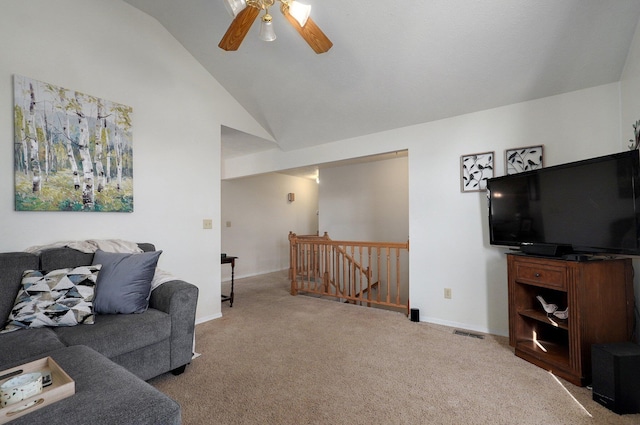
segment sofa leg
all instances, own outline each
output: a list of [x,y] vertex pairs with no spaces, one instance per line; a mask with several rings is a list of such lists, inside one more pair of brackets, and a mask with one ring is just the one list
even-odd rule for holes
[[181,366],[177,368],[176,368],[171,371],[173,375],[177,376],[183,373],[186,369],[186,364]]

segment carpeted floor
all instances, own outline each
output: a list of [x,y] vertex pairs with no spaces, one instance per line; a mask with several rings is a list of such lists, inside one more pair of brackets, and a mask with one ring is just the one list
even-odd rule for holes
[[350,305],[301,295],[290,296],[286,271],[237,280],[234,306],[223,303],[223,318],[196,326],[196,351],[200,354],[180,377],[166,374],[151,381],[153,385],[181,403],[184,425],[208,424],[472,424],[640,424],[640,415],[618,415],[594,402],[588,389],[574,386],[515,356],[506,338],[488,335],[483,339],[455,335],[452,328],[410,321],[404,314]]

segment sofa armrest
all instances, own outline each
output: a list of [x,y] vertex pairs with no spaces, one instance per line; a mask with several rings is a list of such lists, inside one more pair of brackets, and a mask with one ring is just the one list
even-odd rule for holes
[[195,285],[181,280],[172,280],[161,285],[152,291],[150,298],[150,307],[164,312],[170,315],[171,319],[171,360],[170,364],[172,370],[190,363],[193,355],[193,346],[195,327],[195,316],[199,290]]

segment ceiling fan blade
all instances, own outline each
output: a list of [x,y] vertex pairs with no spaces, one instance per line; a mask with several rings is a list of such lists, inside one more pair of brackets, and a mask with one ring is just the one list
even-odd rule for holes
[[234,51],[238,49],[253,23],[261,10],[254,7],[248,6],[238,13],[238,14],[232,22],[218,45],[222,49],[228,51]]
[[289,22],[307,42],[314,51],[318,54],[327,52],[333,45],[333,44],[312,19],[309,17],[304,27],[300,26],[297,20],[286,10],[282,10],[282,13]]

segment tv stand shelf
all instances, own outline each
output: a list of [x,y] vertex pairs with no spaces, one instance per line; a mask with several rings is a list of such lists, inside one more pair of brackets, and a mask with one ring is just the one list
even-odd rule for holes
[[[536,356],[544,355],[548,364],[553,365],[557,365],[558,367],[565,368],[569,367],[569,353],[567,345],[563,344],[559,344],[542,340],[533,340],[530,339],[526,340],[521,340],[517,342],[521,350],[520,354],[528,355],[530,353],[535,353]],[[522,357],[524,358],[528,360],[527,357]]]
[[[582,262],[548,258],[532,257],[511,252],[507,255],[508,267],[509,329],[509,341],[516,355],[551,372],[579,386],[587,385],[591,379],[591,344],[629,341],[632,335],[634,303],[632,275],[633,274],[631,259],[611,259]],[[559,310],[569,309],[569,319],[562,320],[545,312],[537,298],[540,294],[546,302],[557,304]]]
[[517,311],[520,315],[561,329],[568,330],[568,325],[567,320],[563,320],[552,317],[541,311],[532,309],[524,309],[526,310]]

